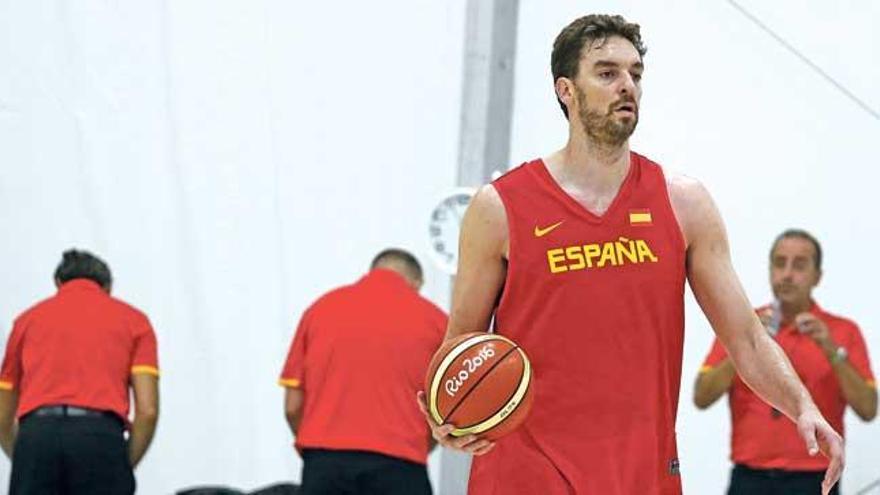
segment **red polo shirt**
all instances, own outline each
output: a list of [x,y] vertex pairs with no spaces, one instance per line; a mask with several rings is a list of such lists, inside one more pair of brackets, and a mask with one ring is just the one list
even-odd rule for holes
[[303,388],[304,408],[295,443],[297,449],[312,448],[372,451],[422,464],[426,463],[429,430],[415,400],[416,392],[421,389],[430,359],[442,341],[446,326],[446,315],[408,285],[403,277],[390,270],[375,269],[354,284],[337,289],[323,296],[304,312],[295,335],[280,380],[282,386]]
[[[737,463],[760,469],[778,469],[820,471],[828,468],[829,460],[822,455],[808,456],[806,445],[798,433],[795,423],[780,415],[753,393],[737,374],[729,392],[729,405],[731,409],[732,425],[731,459]],[[810,337],[799,332],[793,323],[780,328],[775,339],[784,351],[824,417],[837,432],[844,434],[844,412],[847,404],[832,365],[821,349]],[[874,384],[865,342],[857,325],[850,320],[830,314],[814,304],[810,311],[828,326],[832,340],[847,349],[849,362],[864,379]],[[727,357],[725,349],[716,338],[700,372],[709,370]]]
[[16,320],[8,340],[0,377],[0,389],[19,391],[18,418],[39,407],[49,405],[70,405],[114,412],[122,418],[127,418],[129,411],[129,383],[132,372],[158,375],[156,338],[147,317],[136,309],[110,296],[96,283],[88,279],[75,279],[63,284],[55,296],[41,302],[21,314]]

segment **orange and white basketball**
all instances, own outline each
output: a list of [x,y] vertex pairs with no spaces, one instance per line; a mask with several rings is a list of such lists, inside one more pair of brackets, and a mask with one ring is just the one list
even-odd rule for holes
[[482,438],[494,440],[512,431],[523,422],[530,408],[533,395],[533,372],[528,358],[523,350],[508,338],[495,334],[476,332],[462,335],[447,341],[436,352],[429,366],[425,386],[429,415],[438,424],[451,424],[457,428],[451,434],[457,437],[475,433]]

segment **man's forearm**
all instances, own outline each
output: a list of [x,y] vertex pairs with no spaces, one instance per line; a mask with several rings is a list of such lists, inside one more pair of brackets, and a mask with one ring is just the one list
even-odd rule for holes
[[288,387],[285,391],[284,404],[284,410],[286,421],[294,437],[296,437],[301,419],[304,411],[305,395],[303,389],[299,388]]
[[13,422],[0,428],[0,446],[7,457],[11,460],[13,455],[14,446],[17,435],[17,423]]
[[15,390],[10,391],[4,390],[0,390],[0,447],[11,460],[18,431],[18,423],[16,419],[16,412],[18,405],[18,392]]
[[301,415],[298,413],[293,414],[286,414],[286,420],[288,424],[290,430],[293,436],[296,437]]
[[731,360],[727,358],[710,369],[701,371],[696,382],[694,392],[694,403],[698,408],[703,409],[708,407],[716,401],[728,391],[736,374],[736,370]]
[[877,410],[877,390],[866,381],[847,360],[834,361],[833,355],[828,358],[832,360],[832,367],[836,375],[845,399],[860,418],[866,421],[870,421],[876,416]]
[[739,339],[728,346],[729,354],[733,361],[738,374],[749,387],[765,401],[795,421],[807,408],[817,410],[809,393],[795,372],[790,362],[782,350],[762,327],[758,327],[746,338]]
[[136,467],[142,459],[151,443],[155,432],[158,416],[148,416],[135,414],[130,433],[128,444],[128,449],[129,457],[132,467]]

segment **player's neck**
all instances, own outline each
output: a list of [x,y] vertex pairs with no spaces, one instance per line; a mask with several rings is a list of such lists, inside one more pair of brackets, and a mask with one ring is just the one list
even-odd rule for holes
[[609,189],[616,191],[620,186],[629,171],[630,163],[630,155],[628,141],[619,146],[609,146],[594,142],[583,136],[572,136],[566,146],[550,156],[548,165],[552,168],[567,182],[598,191]]

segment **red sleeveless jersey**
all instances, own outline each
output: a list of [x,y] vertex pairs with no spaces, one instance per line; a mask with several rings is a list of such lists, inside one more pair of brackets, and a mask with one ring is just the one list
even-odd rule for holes
[[493,183],[504,204],[509,228],[509,261],[503,294],[495,315],[495,331],[515,340],[531,358],[535,375],[535,400],[529,417],[520,429],[500,440],[489,454],[473,458],[469,490],[470,494],[563,494],[644,495],[681,493],[675,434],[675,424],[680,382],[684,326],[685,243],[671,206],[661,166],[632,152],[630,169],[613,203],[602,216],[595,216],[560,188],[541,159],[520,165]]

